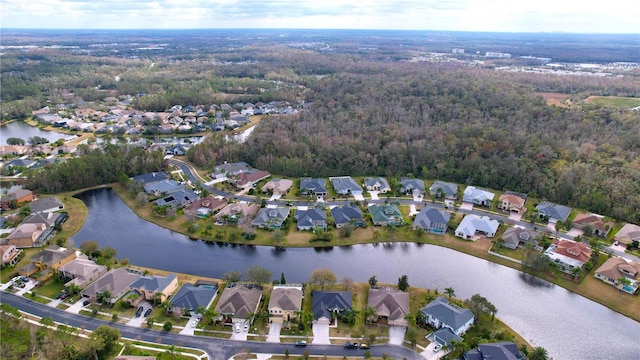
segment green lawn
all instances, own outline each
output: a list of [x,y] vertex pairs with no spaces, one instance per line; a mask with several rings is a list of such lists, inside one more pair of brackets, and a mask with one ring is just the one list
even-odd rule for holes
[[608,97],[602,96],[591,96],[586,100],[590,103],[608,106],[621,107],[631,108],[633,107],[640,106],[640,99],[638,98],[621,97],[609,96]]
[[55,280],[50,280],[43,286],[33,290],[38,294],[47,297],[51,299],[55,299],[58,294],[64,289],[64,284]]

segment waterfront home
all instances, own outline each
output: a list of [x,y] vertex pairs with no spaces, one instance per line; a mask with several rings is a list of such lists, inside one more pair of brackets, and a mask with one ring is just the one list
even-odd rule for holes
[[469,351],[463,354],[463,360],[526,360],[527,358],[519,349],[517,344],[510,342],[498,342],[494,343],[490,343],[478,344],[477,348]]
[[288,179],[272,179],[264,185],[260,190],[264,193],[270,193],[274,195],[282,195],[286,194],[293,185],[293,181]]
[[31,214],[37,213],[48,212],[53,212],[64,209],[64,204],[60,200],[55,197],[50,197],[48,198],[43,198],[32,202],[28,205],[31,211]]
[[169,178],[169,174],[165,172],[153,172],[149,173],[135,176],[131,179],[138,182],[143,185],[161,181],[168,180]]
[[441,346],[441,348],[446,347],[448,349],[452,348],[452,343],[459,342],[463,341],[463,338],[457,335],[450,329],[445,327],[438,329],[425,337],[431,342],[435,342]]
[[221,199],[215,196],[210,195],[206,197],[198,199],[190,204],[184,208],[184,213],[187,215],[196,215],[199,217],[204,217],[213,212],[215,212],[223,208],[227,205],[227,200],[223,198]]
[[571,274],[575,267],[582,269],[584,265],[592,257],[592,250],[585,243],[561,239],[553,242],[547,249],[545,253],[552,261],[559,265],[562,271]]
[[487,216],[482,216],[468,214],[464,217],[455,231],[455,236],[465,239],[473,239],[477,234],[483,235],[486,237],[494,237],[499,227],[500,223],[497,221],[492,219]]
[[626,223],[615,235],[613,238],[623,244],[628,245],[635,241],[640,242],[640,226],[633,224]]
[[340,228],[348,224],[352,224],[357,227],[361,227],[365,226],[365,223],[362,212],[359,207],[350,205],[346,205],[341,207],[336,206],[331,209],[331,215],[334,220],[336,228]]
[[215,216],[216,221],[220,223],[231,224],[235,224],[242,223],[243,219],[251,218],[256,215],[259,209],[260,209],[258,205],[253,203],[237,202],[228,205],[218,212]]
[[[594,276],[599,279],[609,284],[614,286],[622,291],[632,294],[637,293],[640,286],[640,264],[617,257],[611,257],[596,270]],[[629,281],[621,281],[622,277]]]
[[367,207],[370,213],[372,218],[373,224],[377,226],[396,226],[404,224],[401,212],[395,204],[387,204],[389,205],[381,204],[378,204]]
[[530,245],[534,247],[538,246],[540,240],[542,240],[544,235],[538,232],[531,229],[520,227],[510,227],[506,229],[502,236],[504,242],[503,246],[510,249],[515,249],[526,245]]
[[523,214],[526,210],[525,204],[527,195],[525,194],[512,191],[507,191],[499,197],[499,201],[498,208],[504,211],[518,213]]
[[173,193],[185,189],[185,186],[174,180],[170,179],[158,181],[143,184],[144,192],[152,196],[159,196],[168,194]]
[[227,322],[245,322],[250,314],[256,314],[262,295],[262,290],[257,287],[241,284],[229,284],[223,291],[217,304],[216,303],[215,311],[224,317]]
[[439,297],[423,307],[421,311],[424,316],[425,323],[437,329],[442,328],[448,328],[454,333],[459,336],[462,336],[473,324],[475,320],[475,317],[470,309],[464,309],[452,304],[444,297]]
[[22,249],[18,249],[15,245],[0,245],[0,257],[2,260],[2,267],[7,266],[12,266],[16,264],[19,260],[19,256],[23,251]]
[[302,231],[306,230],[325,229],[327,228],[327,214],[326,210],[319,208],[311,208],[306,210],[296,210],[294,214],[294,218],[296,221],[298,230]]
[[493,201],[495,194],[486,190],[474,187],[475,186],[469,186],[464,190],[463,197],[463,202],[468,202],[480,206],[490,207]]
[[316,178],[304,177],[300,179],[300,194],[304,195],[327,196],[328,192],[326,185],[326,180],[321,178]]
[[71,261],[59,267],[58,272],[63,278],[70,279],[65,283],[65,287],[72,285],[76,285],[80,288],[84,288],[94,281],[105,274],[108,270],[108,266],[96,264],[93,260],[89,260],[86,255],[81,254]]
[[365,178],[363,182],[363,186],[365,187],[368,192],[375,191],[382,193],[386,193],[392,191],[388,183],[385,178],[379,177],[371,177],[369,178]]
[[19,224],[5,239],[6,244],[15,246],[18,248],[29,248],[42,246],[46,240],[46,233],[47,225],[43,223],[28,223],[24,224]]
[[441,198],[451,200],[456,200],[458,196],[458,185],[453,183],[444,182],[442,181],[436,180],[432,185],[429,190],[430,190],[430,195],[436,198]]
[[49,228],[62,224],[66,220],[68,216],[66,213],[48,213],[39,213],[31,214],[25,217],[21,223],[24,224],[41,224],[43,223]]
[[399,181],[400,186],[400,190],[403,194],[407,195],[418,196],[423,196],[425,192],[425,188],[424,181],[420,179],[401,178]]
[[362,195],[363,190],[354,179],[349,176],[341,176],[339,177],[331,177],[329,178],[335,191],[339,195]]
[[[88,286],[83,290],[82,295],[89,298],[93,302],[101,298],[104,303],[113,304],[127,292],[129,291],[132,283],[139,279],[141,275],[137,272],[131,271],[125,268],[117,268],[109,271]],[[104,295],[109,295],[108,297]]]
[[540,218],[547,218],[551,221],[555,222],[560,221],[566,221],[569,216],[571,212],[571,208],[546,201],[544,201],[539,204],[536,207],[539,213]]
[[256,216],[251,223],[251,226],[259,228],[268,229],[279,229],[290,214],[290,208],[261,208]]
[[[159,276],[155,275],[151,276],[142,276],[135,281],[130,286],[130,291],[137,295],[132,297],[133,301],[132,303],[137,300],[154,301],[161,303],[166,300],[169,296],[175,292],[178,287],[178,280],[176,275],[172,273],[165,276]],[[125,300],[130,301],[127,296]]]
[[171,207],[176,209],[180,209],[195,201],[199,199],[199,197],[196,193],[191,190],[183,189],[173,192],[153,202],[157,206],[166,206]]
[[333,316],[352,309],[352,296],[351,292],[329,291],[312,291],[312,310],[314,317],[314,322],[320,324],[330,324]]
[[431,207],[425,207],[417,214],[414,220],[413,225],[413,229],[421,229],[427,232],[438,234],[442,234],[446,233],[451,214],[449,212]]
[[367,306],[375,309],[378,323],[382,322],[389,325],[402,326],[407,326],[408,324],[406,317],[409,313],[409,293],[397,289],[389,288],[370,288],[369,290]]
[[39,280],[44,281],[51,277],[56,270],[75,259],[77,255],[73,249],[67,248],[63,248],[55,245],[40,251],[42,252],[37,253],[30,258],[30,263],[18,270],[19,274],[23,276],[31,276],[39,272]]
[[170,306],[167,311],[178,316],[189,316],[200,308],[207,309],[213,302],[217,293],[217,284],[209,285],[189,284],[187,283],[182,285],[173,297],[169,301]]
[[268,306],[269,315],[269,323],[279,323],[288,322],[297,317],[301,310],[303,295],[302,286],[276,285],[272,290]]

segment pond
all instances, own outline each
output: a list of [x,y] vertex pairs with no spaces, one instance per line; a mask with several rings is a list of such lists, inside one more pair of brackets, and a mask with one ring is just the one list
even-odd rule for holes
[[51,143],[63,138],[65,141],[70,140],[76,137],[75,135],[69,135],[40,129],[21,121],[13,121],[13,122],[6,124],[0,126],[0,130],[2,141],[2,145],[6,145],[7,139],[13,137],[24,139],[27,145],[29,137],[38,136],[48,139]]

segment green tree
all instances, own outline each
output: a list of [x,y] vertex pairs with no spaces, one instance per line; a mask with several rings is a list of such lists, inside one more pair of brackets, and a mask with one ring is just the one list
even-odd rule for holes
[[528,360],[548,360],[549,358],[548,352],[545,348],[538,346],[533,349],[533,350],[529,355]]
[[377,318],[377,311],[375,307],[371,306],[367,306],[365,309],[365,317],[366,321],[373,325],[374,320]]
[[222,275],[222,279],[226,281],[227,282],[239,282],[242,278],[242,273],[238,271],[228,271]]
[[172,330],[173,326],[171,322],[169,321],[168,321],[163,324],[163,330],[167,331],[168,332]]
[[377,284],[378,280],[377,282],[377,279],[375,275],[371,277],[370,277],[368,281],[369,284],[371,288],[374,288]]
[[487,314],[491,314],[491,318],[493,322],[493,320],[497,311],[496,307],[484,297],[478,294],[474,294],[470,299],[465,300],[465,305],[473,312],[476,317],[480,317],[482,315]]
[[99,248],[99,244],[95,241],[90,240],[82,243],[79,247],[80,251],[81,251],[89,257],[94,257],[96,252]]
[[255,265],[247,270],[247,280],[251,282],[259,285],[270,282],[272,276],[272,272],[258,265]]
[[407,291],[409,287],[408,276],[406,275],[402,275],[398,280],[398,289],[402,291]]
[[25,145],[25,140],[21,138],[13,137],[11,137],[6,139],[6,143],[9,145],[18,145],[20,146]]
[[281,274],[280,284],[286,284],[286,280],[283,271]]
[[121,336],[120,331],[116,328],[111,327],[106,325],[101,325],[92,332],[90,336],[90,339],[98,343],[100,345],[94,348],[96,357],[100,358],[104,358],[108,354],[114,349],[119,341]]
[[449,299],[450,299],[455,296],[455,290],[451,287],[447,287],[449,288],[445,288],[445,293],[447,294]]
[[105,303],[109,302],[112,296],[111,292],[107,289],[105,289],[97,294],[96,297],[98,301],[98,302]]
[[324,290],[324,284],[334,284],[337,280],[336,275],[332,271],[327,268],[315,269],[311,274],[308,282],[311,284],[321,285],[321,289]]

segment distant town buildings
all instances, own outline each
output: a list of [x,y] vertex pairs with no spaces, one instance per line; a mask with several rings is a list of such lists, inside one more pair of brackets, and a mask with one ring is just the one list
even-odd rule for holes
[[493,52],[486,52],[485,57],[492,58],[511,58],[511,54],[507,53]]
[[452,51],[453,54],[464,54],[465,52],[465,50],[460,48],[454,48]]

